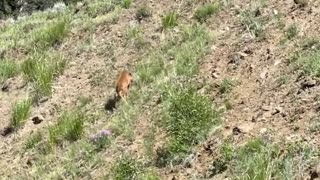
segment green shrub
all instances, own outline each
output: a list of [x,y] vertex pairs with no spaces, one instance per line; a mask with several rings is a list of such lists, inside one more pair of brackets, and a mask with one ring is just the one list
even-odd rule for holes
[[125,155],[121,157],[115,162],[115,163],[112,168],[112,179],[117,180],[133,180],[138,179],[139,171],[138,163],[134,158],[127,156],[129,155]]
[[84,130],[84,122],[86,117],[80,112],[76,110],[74,110],[70,112],[65,112],[58,118],[58,122],[56,125],[49,127],[49,140],[50,144],[56,144],[60,143],[65,140],[72,141],[70,142],[75,141],[79,139],[82,135]]
[[0,83],[1,83],[8,79],[9,78],[13,77],[14,76],[18,73],[18,69],[16,63],[14,61],[5,59],[6,60],[1,60],[0,58]]
[[191,86],[184,87],[175,87],[169,90],[167,100],[169,104],[166,110],[168,112],[168,116],[165,120],[165,129],[169,137],[168,146],[170,153],[183,153],[188,152],[189,148],[193,145],[197,143],[203,138],[204,138],[212,127],[217,124],[218,120],[218,113],[214,110],[210,101],[208,98],[198,94],[195,88]]
[[30,113],[31,107],[31,101],[28,97],[27,99],[20,101],[19,101],[13,106],[12,113],[10,121],[10,127],[17,128],[23,125],[25,121],[28,117]]
[[123,8],[128,9],[130,6],[132,2],[132,0],[122,0],[122,4],[121,4]]
[[177,18],[178,18],[177,14],[173,11],[172,11],[168,13],[163,17],[162,18],[161,20],[163,29],[171,28],[175,26],[177,26]]
[[209,3],[211,4],[206,4],[200,7],[196,10],[194,14],[194,18],[198,20],[200,22],[205,22],[208,18],[219,10],[220,6],[220,4],[218,3],[213,3],[215,4]]

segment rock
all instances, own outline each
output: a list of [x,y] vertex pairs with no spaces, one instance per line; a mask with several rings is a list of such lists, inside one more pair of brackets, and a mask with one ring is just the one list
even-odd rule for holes
[[185,168],[191,168],[192,166],[192,164],[195,158],[194,154],[190,154],[188,157],[183,160],[183,163],[182,163]]
[[6,92],[10,91],[9,90],[9,84],[5,82],[5,84],[4,82],[1,88],[1,91]]
[[265,105],[261,107],[262,110],[267,111],[271,111],[272,110],[271,106],[267,106]]
[[274,66],[276,66],[280,64],[281,62],[281,60],[277,60],[274,62]]
[[262,128],[260,131],[261,134],[265,134],[267,132],[267,128]]
[[43,97],[39,99],[39,103],[43,103],[49,100],[49,97]]
[[266,79],[268,76],[268,72],[266,68],[265,71],[264,69],[262,73],[260,73],[260,78],[262,79]]
[[309,171],[310,179],[310,180],[319,179],[320,168],[320,164],[319,164],[314,167]]
[[1,131],[1,135],[5,137],[6,136],[13,132],[14,130],[14,128],[10,127],[6,127]]
[[34,125],[39,124],[43,121],[43,117],[39,116],[36,116],[32,118],[33,124],[36,124]]
[[300,7],[304,7],[308,5],[308,0],[294,0],[294,3],[298,5]]
[[305,79],[301,84],[301,89],[304,89],[314,87],[317,83],[317,81],[313,79],[309,78]]
[[276,107],[272,112],[271,114],[274,115],[282,112],[282,108],[280,107]]
[[232,131],[233,135],[238,135],[242,132],[241,131],[238,127],[234,127]]
[[278,11],[275,9],[274,8],[273,13],[274,15],[278,15]]

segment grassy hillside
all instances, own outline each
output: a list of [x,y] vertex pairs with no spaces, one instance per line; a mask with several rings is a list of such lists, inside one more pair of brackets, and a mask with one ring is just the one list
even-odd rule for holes
[[[144,180],[167,179],[314,179],[320,174],[319,143],[320,122],[319,118],[320,36],[320,2],[306,0],[307,4],[297,4],[292,0],[277,1],[249,0],[176,1],[162,0],[147,1],[139,0],[86,0],[60,10],[37,12],[14,21],[3,21],[0,25],[0,110],[1,128],[0,155],[0,176],[4,179],[140,179]],[[108,110],[115,92],[115,79],[122,69],[128,69],[133,75],[133,83],[129,91],[128,103],[120,101],[113,111]]]

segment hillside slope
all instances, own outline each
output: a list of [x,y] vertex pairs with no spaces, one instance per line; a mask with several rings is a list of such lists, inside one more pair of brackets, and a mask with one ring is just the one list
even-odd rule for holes
[[[320,1],[307,1],[307,5],[297,4],[292,0],[277,1],[271,0],[242,1],[238,0],[217,1],[121,0],[86,0],[58,11],[35,12],[14,22],[6,21],[1,24],[0,45],[1,52],[0,73],[0,114],[2,134],[0,145],[0,176],[6,179],[315,179],[320,172],[318,147],[320,127],[319,113],[320,39]],[[112,112],[109,107],[115,92],[115,80],[119,72],[127,68],[133,75],[133,82],[129,91],[128,103],[119,101]],[[102,131],[101,137],[96,134]]]

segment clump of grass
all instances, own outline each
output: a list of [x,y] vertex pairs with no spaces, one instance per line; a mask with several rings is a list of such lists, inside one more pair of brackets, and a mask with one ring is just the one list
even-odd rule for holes
[[133,43],[137,49],[141,49],[143,46],[144,48],[145,42],[143,38],[142,33],[142,32],[141,28],[134,26],[132,27],[130,27],[127,31],[127,39],[133,41]]
[[122,105],[121,110],[118,115],[114,117],[112,127],[112,131],[114,132],[115,136],[119,135],[123,135],[127,140],[132,141],[134,140],[134,132],[132,126],[133,126],[133,122],[132,119],[134,119],[136,114],[136,109],[134,109],[131,105],[127,104],[129,105]]
[[311,133],[320,133],[320,119],[318,117],[314,117],[316,118],[311,119],[308,129]]
[[33,34],[33,40],[37,48],[41,49],[52,46],[58,43],[60,43],[63,38],[67,35],[68,31],[68,23],[69,21],[65,18],[61,19],[59,19],[59,20],[51,24],[46,25],[42,28],[37,31]]
[[278,85],[279,83],[279,86],[283,85],[288,83],[289,79],[290,78],[286,75],[281,75],[276,81]]
[[172,11],[169,12],[163,16],[161,20],[162,26],[162,28],[165,29],[171,28],[177,26],[178,23],[177,22],[178,17],[176,12]]
[[299,177],[304,177],[306,168],[309,167],[316,155],[314,150],[310,149],[308,146],[301,144],[292,144],[285,147],[286,149],[280,157],[281,152],[278,146],[265,142],[260,139],[253,139],[243,146],[239,148],[236,148],[229,145],[220,148],[220,153],[221,157],[220,160],[223,166],[227,167],[230,174],[237,179],[270,179],[270,177],[277,179],[293,179]]
[[305,50],[311,49],[316,50],[320,50],[320,40],[316,38],[308,38],[304,40],[302,44],[302,48]]
[[28,138],[25,145],[26,149],[31,149],[35,147],[38,143],[42,141],[42,136],[41,132],[37,131],[37,132],[33,134],[29,137]]
[[161,179],[158,174],[153,171],[155,170],[149,170],[146,172],[142,175],[141,174],[141,179],[144,180],[161,180]]
[[128,9],[130,6],[132,2],[132,0],[122,0],[121,4],[123,8]]
[[14,61],[5,59],[6,60],[0,60],[0,83],[1,83],[8,79],[9,78],[13,77],[14,76],[18,73],[18,68],[15,62]]
[[136,16],[135,14],[137,20],[140,22],[141,20],[147,18],[151,16],[151,12],[150,8],[146,6],[142,6],[141,8],[140,6],[136,12]]
[[19,101],[12,107],[12,112],[10,122],[10,127],[14,128],[18,128],[24,124],[26,119],[27,119],[30,113],[32,103],[30,99],[28,97],[27,99]]
[[155,128],[153,125],[149,130],[148,134],[144,137],[144,145],[145,153],[147,157],[149,160],[153,160],[154,154],[153,149],[154,151],[155,139]]
[[90,17],[95,17],[99,16],[104,15],[114,10],[116,6],[116,3],[113,3],[112,0],[106,0],[104,1],[96,1],[92,3],[88,3],[88,6],[87,11]]
[[115,163],[112,168],[112,179],[117,180],[133,180],[138,179],[138,176],[140,172],[138,163],[134,158],[127,156],[129,155],[125,155],[121,157],[120,157]]
[[165,66],[163,58],[160,54],[156,53],[154,53],[147,58],[149,58],[145,63],[144,61],[138,64],[137,69],[138,76],[139,78],[139,82],[142,84],[148,84],[152,82],[157,79],[157,76],[161,74],[164,70],[164,66]]
[[267,20],[259,15],[258,15],[260,11],[258,6],[256,9],[249,9],[242,11],[240,15],[240,19],[241,23],[245,26],[247,30],[253,38],[258,38],[256,37],[263,38],[264,36],[264,29],[265,29],[264,25],[266,21]]
[[105,136],[101,136],[103,137],[98,137],[96,142],[95,143],[96,151],[100,151],[104,149],[105,147],[106,149],[106,146],[110,145],[111,141],[109,137]]
[[194,16],[194,18],[200,22],[205,22],[208,18],[219,10],[220,6],[220,4],[218,3],[209,3],[204,5],[203,5],[196,10],[193,16]]
[[175,51],[173,52],[176,62],[176,73],[179,75],[184,75],[189,76],[194,74],[198,71],[198,67],[199,65],[198,60],[205,54],[206,50],[206,48],[210,39],[209,35],[205,28],[201,26],[192,26],[190,27],[185,27],[183,30],[183,35],[182,35],[184,43],[178,48],[172,49]]
[[43,96],[47,96],[51,95],[52,83],[53,79],[63,71],[66,64],[66,62],[64,58],[58,54],[53,55],[53,54],[40,52],[31,55],[22,63],[21,68],[24,75],[26,79],[27,80],[33,83],[36,93],[36,95],[40,97]]
[[296,68],[302,69],[305,74],[308,75],[316,77],[320,77],[320,51],[314,51],[312,52],[300,53],[295,55],[291,61],[292,62],[293,62]]
[[231,80],[227,79],[223,79],[223,80],[219,86],[219,92],[222,94],[231,92],[233,86],[233,82]]
[[285,31],[285,37],[289,40],[293,39],[297,34],[298,34],[299,30],[296,24],[293,24],[289,26]]
[[203,138],[205,137],[211,128],[218,123],[218,113],[214,110],[210,100],[206,97],[199,95],[194,87],[183,85],[186,87],[174,87],[168,90],[166,100],[168,102],[168,106],[166,109],[168,117],[165,118],[164,123],[164,127],[169,137],[167,146],[170,153],[175,154],[185,153],[189,151],[191,146],[199,142]]
[[58,122],[56,125],[49,127],[49,142],[51,145],[58,144],[64,141],[64,140],[71,141],[75,141],[79,139],[82,135],[84,130],[84,122],[86,118],[81,112],[77,110],[74,110],[70,112],[65,112],[58,118]]

